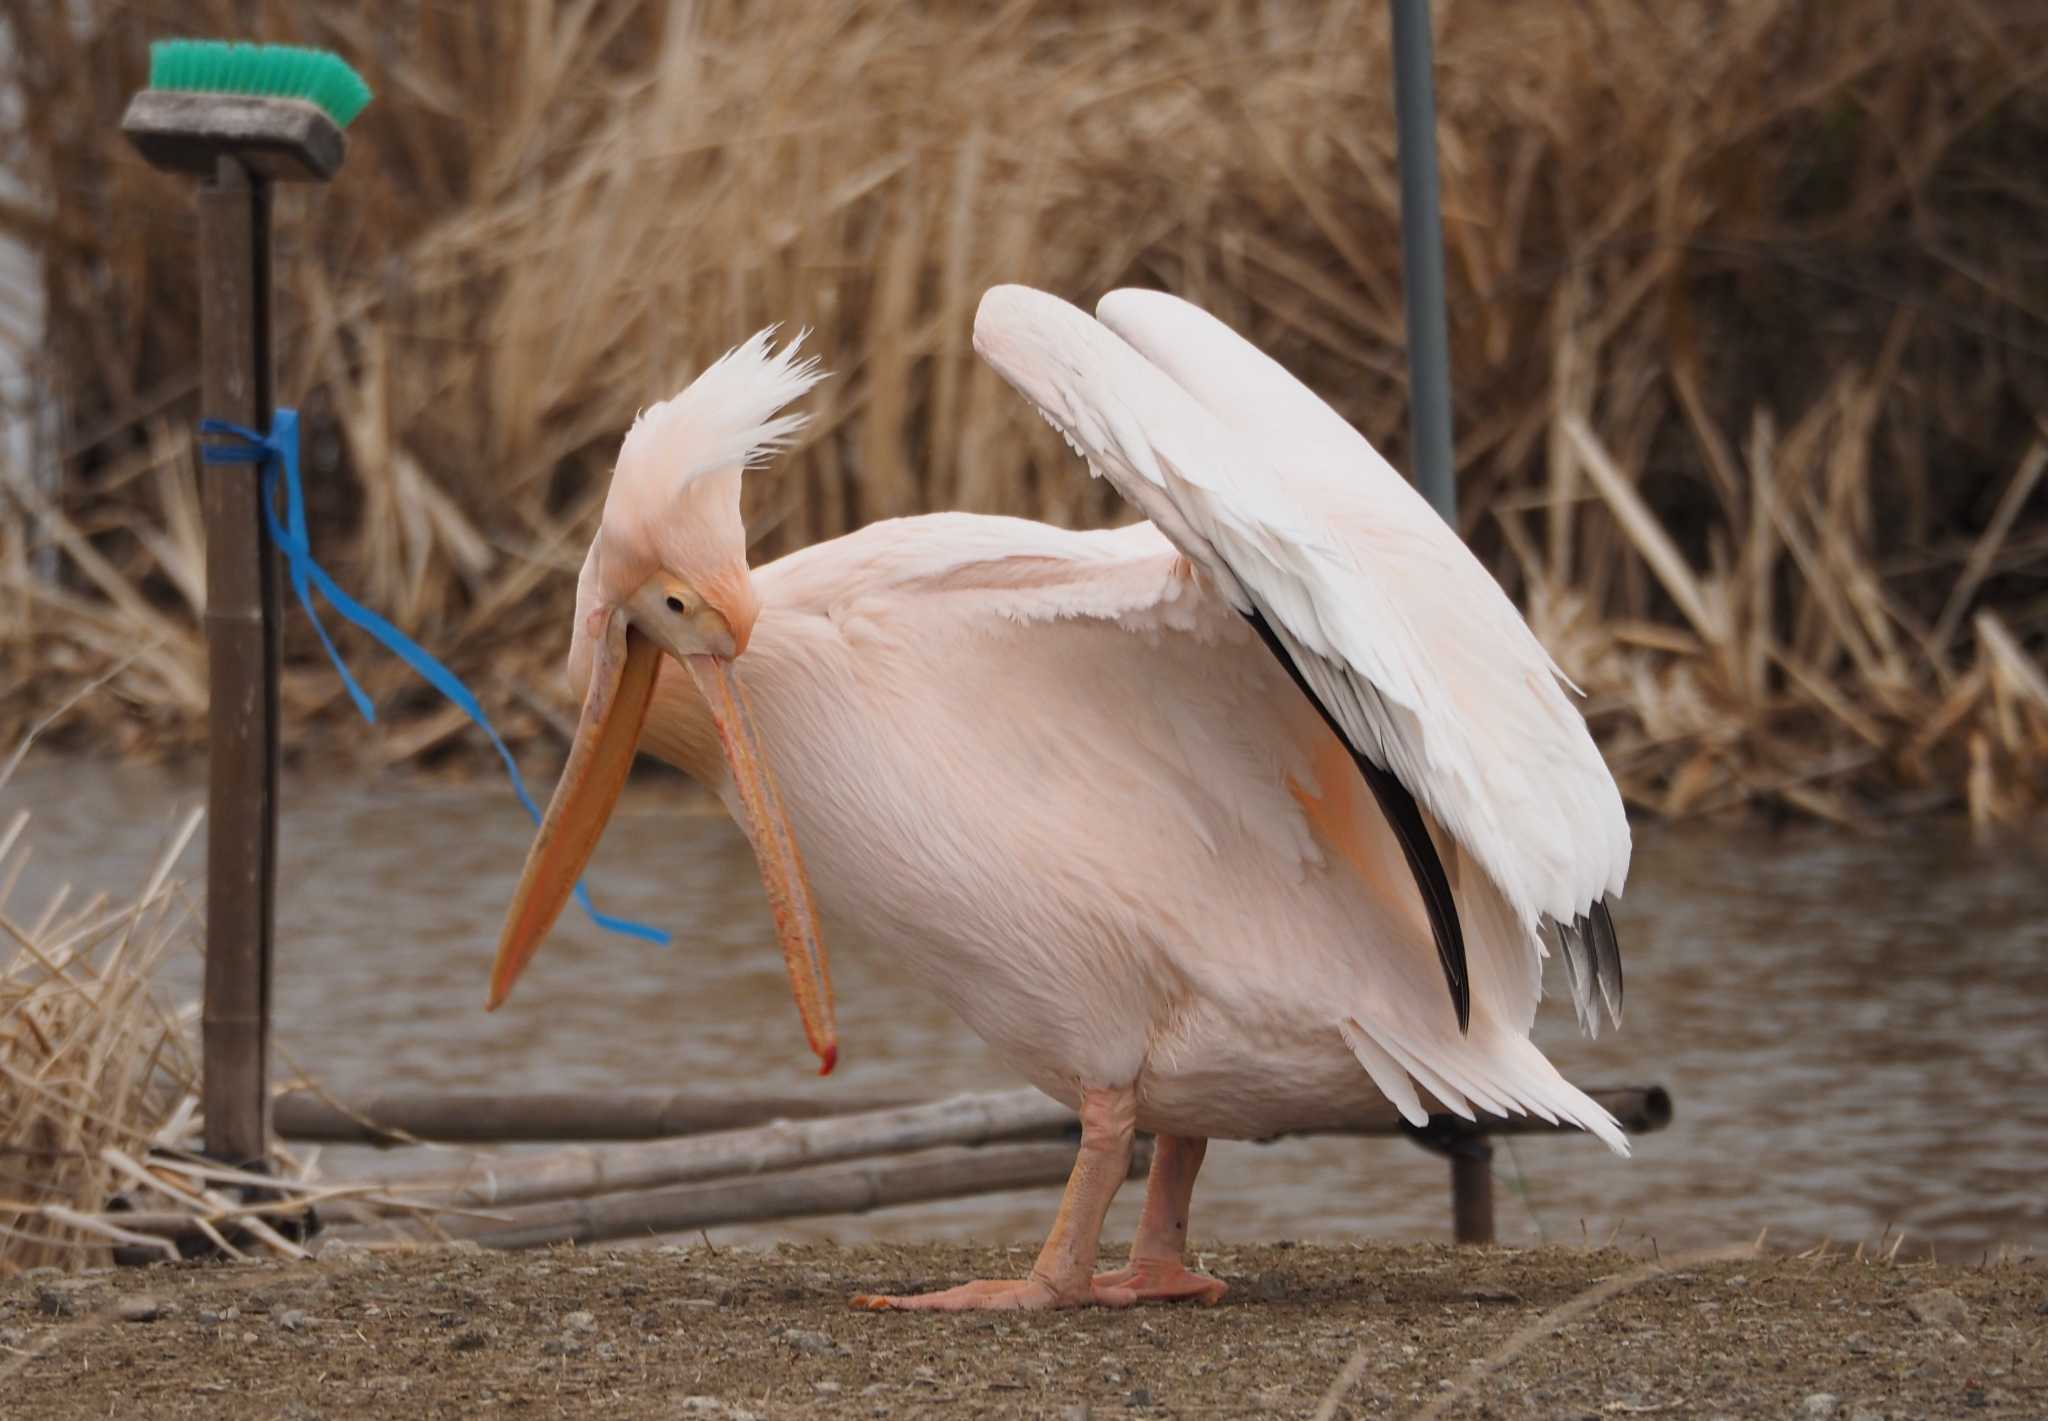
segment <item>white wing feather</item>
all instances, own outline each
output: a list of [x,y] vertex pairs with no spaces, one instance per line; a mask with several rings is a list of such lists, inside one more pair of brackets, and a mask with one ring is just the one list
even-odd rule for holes
[[1100,322],[1054,296],[1008,285],[987,292],[976,317],[975,348],[1061,431],[1078,452],[1165,533],[1240,611],[1260,610],[1355,745],[1393,773],[1489,875],[1532,936],[1545,915],[1567,924],[1625,884],[1631,837],[1618,791],[1553,663],[1503,592],[1450,528],[1354,429],[1280,366],[1205,312],[1160,292],[1120,291],[1103,298]]

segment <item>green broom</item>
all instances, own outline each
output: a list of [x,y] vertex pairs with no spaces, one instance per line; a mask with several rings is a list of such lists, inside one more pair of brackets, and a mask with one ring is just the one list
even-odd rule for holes
[[346,151],[342,131],[371,100],[369,87],[343,59],[325,51],[291,46],[167,39],[151,45],[150,87],[134,96],[122,125],[145,158],[161,168],[213,176],[222,157],[233,157],[259,176],[278,180],[322,180],[333,175]]

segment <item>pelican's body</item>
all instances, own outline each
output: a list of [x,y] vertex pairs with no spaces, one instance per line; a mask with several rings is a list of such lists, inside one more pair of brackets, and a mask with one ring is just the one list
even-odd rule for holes
[[[1031,1084],[1072,1105],[1085,1082],[1135,1081],[1140,1130],[1241,1139],[1344,1124],[1381,1112],[1342,1030],[1348,1021],[1396,1034],[1424,1058],[1452,1053],[1478,1072],[1542,1062],[1525,1038],[1536,1000],[1535,963],[1499,953],[1513,980],[1480,970],[1471,1034],[1461,1041],[1442,989],[1426,923],[1394,844],[1342,747],[1246,624],[1202,589],[1186,559],[1147,522],[1111,532],[1072,532],[1025,520],[944,513],[878,523],[754,570],[760,613],[737,675],[771,754],[829,942],[897,957]],[[641,746],[731,795],[705,701],[679,666],[663,668]],[[1384,879],[1358,874],[1338,838],[1361,837]]]
[[[983,297],[975,348],[1152,521],[1102,533],[956,513],[887,521],[750,571],[739,516],[739,472],[793,432],[798,417],[775,414],[819,375],[758,335],[629,431],[581,580],[569,671],[585,707],[573,749],[509,912],[490,997],[501,1001],[569,894],[639,747],[678,765],[717,791],[754,844],[807,1037],[829,1071],[837,1054],[824,938],[898,955],[1021,1075],[1080,1113],[1082,1146],[1055,1226],[1029,1278],[863,1302],[880,1307],[1004,1308],[1220,1297],[1223,1286],[1183,1266],[1189,1199],[1207,1140],[1347,1125],[1392,1104],[1417,1125],[1434,1109],[1536,1114],[1577,1124],[1627,1152],[1615,1122],[1529,1043],[1546,934],[1564,949],[1582,1022],[1619,1011],[1621,969],[1606,900],[1624,886],[1630,839],[1618,792],[1545,651],[1464,545],[1356,432],[1270,359],[1204,313],[1159,293],[1113,292],[1091,317],[1044,293],[1003,286]],[[1130,1267],[1095,1276],[1096,1238],[1141,1128],[1160,1139]]]

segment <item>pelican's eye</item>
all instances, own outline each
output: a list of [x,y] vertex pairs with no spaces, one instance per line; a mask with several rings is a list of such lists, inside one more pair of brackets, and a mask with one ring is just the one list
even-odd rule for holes
[[679,596],[669,595],[666,599],[665,606],[672,612],[678,614],[684,613],[686,609],[683,601]]

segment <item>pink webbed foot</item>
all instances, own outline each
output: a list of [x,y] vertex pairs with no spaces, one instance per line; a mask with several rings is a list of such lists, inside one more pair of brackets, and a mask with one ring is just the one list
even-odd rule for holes
[[1129,1292],[1137,1302],[1192,1300],[1203,1306],[1213,1306],[1225,1296],[1229,1288],[1221,1280],[1187,1269],[1177,1261],[1134,1260],[1124,1268],[1095,1276],[1092,1283],[1096,1291]]
[[850,1301],[854,1308],[878,1311],[897,1310],[963,1311],[982,1310],[1040,1310],[1092,1306],[1126,1307],[1138,1300],[1130,1290],[1092,1284],[1078,1290],[1063,1293],[1041,1279],[1034,1277],[1021,1280],[988,1280],[971,1282],[934,1293],[895,1296],[859,1294]]

